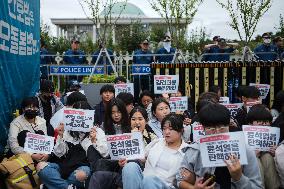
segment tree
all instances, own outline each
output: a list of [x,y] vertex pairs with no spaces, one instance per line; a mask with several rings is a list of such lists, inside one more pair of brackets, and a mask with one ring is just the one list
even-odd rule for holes
[[164,18],[168,27],[168,31],[170,32],[177,47],[179,47],[179,41],[184,40],[186,34],[186,30],[188,25],[192,20],[196,13],[199,6],[202,2],[204,0],[148,0],[152,8],[163,18]]
[[[112,45],[113,41],[112,40],[112,33],[114,29],[115,25],[120,17],[121,14],[124,10],[127,3],[127,0],[77,0],[81,6],[87,18],[92,21],[96,28],[97,36],[98,39],[102,45]],[[120,8],[119,13],[118,15],[113,15],[113,7],[118,4],[119,4]]]
[[279,26],[275,27],[276,31],[277,29],[275,36],[282,36],[283,38],[284,34],[284,19],[282,15],[280,13],[279,20]]
[[241,41],[245,42],[246,46],[251,41],[252,37],[256,30],[256,27],[264,13],[268,11],[272,4],[272,0],[216,0],[222,7],[223,8],[227,10],[231,19],[231,21],[229,24],[233,30],[237,31],[239,37]]

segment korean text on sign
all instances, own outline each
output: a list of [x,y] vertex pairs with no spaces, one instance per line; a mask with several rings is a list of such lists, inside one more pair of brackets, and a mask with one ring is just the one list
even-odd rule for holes
[[224,104],[229,104],[230,102],[230,101],[229,97],[220,97],[219,102],[219,103]]
[[115,96],[116,96],[120,93],[122,92],[127,93],[132,93],[130,94],[134,95],[134,87],[133,83],[128,83],[124,84],[116,84],[114,85],[115,91]]
[[47,136],[43,135],[40,135],[32,133],[27,133],[27,134],[24,146],[24,151],[31,153],[36,153],[49,154],[53,151],[54,143],[54,137]]
[[155,75],[154,78],[154,92],[155,94],[172,93],[177,93],[179,81],[179,75]]
[[230,155],[235,155],[240,161],[241,165],[247,164],[247,160],[246,149],[244,140],[244,136],[242,132],[233,132],[231,133],[225,133],[214,135],[210,135],[204,136],[200,138],[200,149],[202,160],[203,167],[219,167],[226,166],[224,160],[229,160]]
[[136,159],[144,159],[145,155],[144,150],[144,144],[142,134],[139,132],[135,132],[131,133],[116,135],[111,135],[107,136],[107,140],[109,152],[112,160],[117,160],[125,158],[129,160]]
[[265,99],[266,98],[268,94],[270,89],[270,85],[266,84],[259,84],[251,83],[248,85],[253,86],[254,86],[259,89],[260,93],[260,97],[261,99]]
[[185,97],[171,97],[169,103],[171,108],[171,112],[182,111],[184,111],[188,109],[188,97],[184,96]]
[[241,108],[243,104],[241,103],[237,103],[233,104],[221,104],[223,105],[230,111],[230,115],[233,117],[235,117],[239,109],[241,109]]
[[280,128],[265,126],[257,126],[243,125],[243,131],[245,136],[246,142],[250,148],[255,149],[253,150],[268,151],[272,147],[278,145],[280,134]]
[[202,125],[200,123],[196,122],[195,121],[192,125],[193,138],[193,142],[199,142],[199,138],[205,135],[204,129]]
[[93,126],[94,120],[94,110],[90,110],[72,109],[64,109],[64,120],[65,128],[66,130],[75,131],[89,132]]

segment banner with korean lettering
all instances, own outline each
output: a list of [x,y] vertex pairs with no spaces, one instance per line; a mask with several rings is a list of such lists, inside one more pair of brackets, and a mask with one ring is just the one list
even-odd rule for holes
[[193,141],[194,142],[199,142],[199,138],[205,135],[205,132],[203,127],[202,124],[201,124],[198,122],[194,122],[192,125]]
[[248,85],[253,86],[254,86],[259,89],[260,93],[260,98],[262,99],[266,99],[266,98],[268,94],[270,89],[270,85],[268,84],[261,84],[251,83]]
[[182,111],[182,112],[188,109],[188,97],[186,96],[182,97],[171,97],[169,101],[170,106],[171,108],[171,112],[173,112]]
[[243,104],[244,103],[237,103],[233,104],[221,104],[224,105],[230,112],[230,114],[233,118],[234,117],[236,116],[238,111],[242,108]]
[[245,140],[243,132],[227,132],[229,133],[225,133],[213,135],[207,135],[200,138],[200,148],[201,156],[203,167],[221,167],[226,166],[224,160],[229,160],[230,155],[235,155],[240,161],[241,165],[243,165],[247,164],[246,145],[244,140]]
[[53,151],[54,143],[54,137],[53,137],[42,135],[31,133],[27,133],[25,142],[24,146],[24,150],[25,152],[34,153],[49,154]]
[[126,83],[122,84],[116,84],[114,85],[115,91],[115,96],[119,95],[118,94],[122,92],[127,93],[132,93],[130,94],[134,95],[134,87],[133,83]]
[[246,141],[249,147],[255,150],[265,151],[269,151],[272,147],[277,146],[279,141],[280,135],[280,128],[267,126],[256,126],[244,125],[242,126]]
[[12,113],[20,104],[23,98],[29,96],[33,96],[38,91],[39,85],[39,78],[40,74],[39,70],[40,58],[40,1],[28,0],[1,0],[0,23],[0,100],[0,154],[3,150],[3,145],[5,146],[7,135],[7,127],[12,119]]
[[154,78],[154,92],[155,94],[172,93],[177,93],[178,89],[179,81],[179,75],[155,75]]
[[93,128],[94,124],[94,110],[89,110],[73,109],[69,108],[71,109],[66,108],[68,109],[64,109],[64,118],[63,118],[65,126],[64,128],[67,130],[73,131],[90,132],[91,128]]
[[116,160],[123,159],[125,158],[129,160],[138,159],[143,159],[145,158],[144,147],[143,137],[141,132],[131,132],[133,133],[128,133],[117,135],[108,135],[107,138],[107,143],[111,159]]

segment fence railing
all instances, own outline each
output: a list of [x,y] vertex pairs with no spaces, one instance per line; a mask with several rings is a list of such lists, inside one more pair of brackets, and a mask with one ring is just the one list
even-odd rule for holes
[[[184,90],[186,95],[191,97],[193,102],[195,103],[201,93],[209,90],[209,86],[214,85],[218,85],[222,87],[224,96],[229,96],[231,100],[234,100],[234,91],[238,85],[248,85],[249,83],[266,84],[270,84],[270,94],[265,101],[266,103],[271,105],[274,99],[274,94],[278,92],[279,90],[284,89],[284,81],[283,77],[284,73],[283,64],[283,60],[267,61],[258,61],[252,56],[251,60],[247,61],[243,59],[244,55],[228,53],[230,56],[230,61],[212,62],[201,62],[202,56],[199,57],[194,54],[187,51],[183,54],[177,54],[175,63],[160,63],[154,62],[150,65],[152,69],[152,75],[179,75],[180,85]],[[133,59],[133,54],[126,53],[125,55],[114,55],[114,65],[118,75],[124,75],[128,80],[132,81],[132,76],[131,67]],[[49,69],[49,66],[55,65],[74,66],[63,62],[63,55],[58,54],[54,57],[53,55],[53,61],[48,64],[41,65]],[[92,55],[86,55],[87,64],[79,65],[83,67],[93,66],[92,61]],[[65,76],[56,76],[52,75],[51,78],[57,77],[58,87],[60,88],[61,83],[60,80]],[[144,55],[141,56],[170,56],[168,55],[154,54]],[[217,54],[205,54],[208,55],[219,55]]]

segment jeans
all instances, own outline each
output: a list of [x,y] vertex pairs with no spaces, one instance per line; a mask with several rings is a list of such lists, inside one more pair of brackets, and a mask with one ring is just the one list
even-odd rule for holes
[[87,189],[116,189],[119,187],[121,187],[122,189],[121,182],[121,176],[120,174],[116,172],[106,171],[95,171],[91,177],[89,184],[89,188]]
[[49,189],[67,189],[68,187],[68,185],[73,184],[78,187],[83,188],[85,184],[85,182],[81,182],[77,180],[75,175],[76,171],[80,170],[85,172],[88,177],[90,176],[90,168],[87,166],[82,166],[77,169],[73,172],[71,173],[67,180],[62,179],[59,170],[60,168],[58,164],[54,163],[48,163],[48,165],[38,172],[38,176],[39,176],[43,184]]
[[122,177],[123,185],[123,189],[171,189],[171,187],[167,185],[166,184],[166,183],[159,178],[155,176],[143,176],[143,173],[140,167],[137,163],[131,162],[129,163],[127,163],[122,170]]

